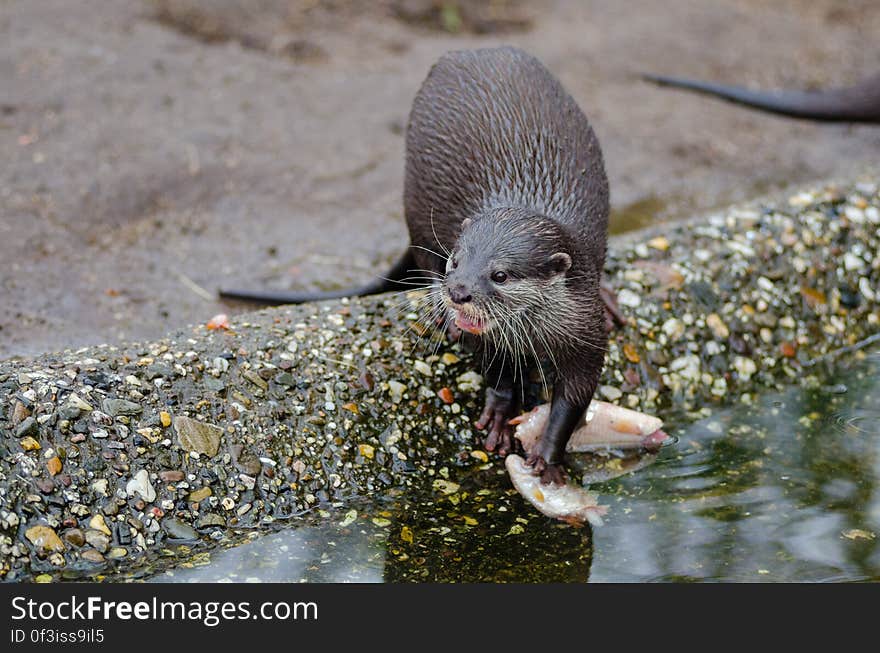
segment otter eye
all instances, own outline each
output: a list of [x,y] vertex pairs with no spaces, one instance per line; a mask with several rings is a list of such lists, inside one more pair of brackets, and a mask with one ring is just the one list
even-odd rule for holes
[[498,284],[502,284],[506,282],[508,278],[507,272],[500,271],[496,271],[491,274],[492,281]]

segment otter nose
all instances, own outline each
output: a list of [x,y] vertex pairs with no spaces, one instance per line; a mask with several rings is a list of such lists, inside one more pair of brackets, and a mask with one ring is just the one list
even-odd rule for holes
[[472,296],[468,289],[462,284],[457,284],[449,287],[449,295],[453,302],[457,304],[464,304],[472,301]]

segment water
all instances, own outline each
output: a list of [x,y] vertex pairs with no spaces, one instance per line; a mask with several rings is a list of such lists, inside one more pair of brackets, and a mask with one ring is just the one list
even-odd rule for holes
[[654,464],[635,473],[592,486],[611,508],[605,527],[577,530],[538,516],[510,487],[498,464],[462,478],[458,492],[417,497],[401,494],[380,505],[344,506],[334,513],[305,520],[305,525],[260,537],[241,546],[204,556],[189,568],[178,568],[154,579],[164,581],[342,581],[372,582],[414,580],[418,581],[617,582],[672,581],[880,581],[880,354],[838,365],[817,389],[793,388],[781,394],[767,394],[750,406],[738,405],[673,431],[679,436],[679,445],[663,450]]

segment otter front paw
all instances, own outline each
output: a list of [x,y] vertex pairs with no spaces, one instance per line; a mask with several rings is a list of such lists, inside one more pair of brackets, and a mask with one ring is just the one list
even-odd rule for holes
[[534,473],[540,476],[542,484],[563,485],[566,483],[567,477],[561,464],[555,463],[556,464],[547,463],[543,457],[536,453],[532,453],[527,460],[526,464],[534,469]]
[[518,414],[518,403],[512,399],[512,392],[499,392],[489,387],[486,392],[486,398],[483,410],[475,425],[480,430],[489,430],[484,445],[488,451],[496,451],[503,456],[518,450],[518,442],[514,436],[515,428],[508,421]]

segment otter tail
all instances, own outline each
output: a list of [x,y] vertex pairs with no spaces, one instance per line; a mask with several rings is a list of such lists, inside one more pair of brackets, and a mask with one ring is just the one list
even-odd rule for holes
[[792,117],[819,121],[880,123],[880,75],[872,77],[855,86],[824,91],[778,91],[762,92],[740,87],[667,76],[647,74],[641,78],[659,85],[685,89],[721,98],[737,104]]
[[237,290],[219,290],[220,297],[271,305],[294,304],[347,297],[372,295],[395,290],[412,288],[414,284],[405,282],[410,270],[417,267],[412,252],[408,247],[406,252],[394,265],[386,276],[377,278],[363,286],[354,288],[325,291],[259,291]]

